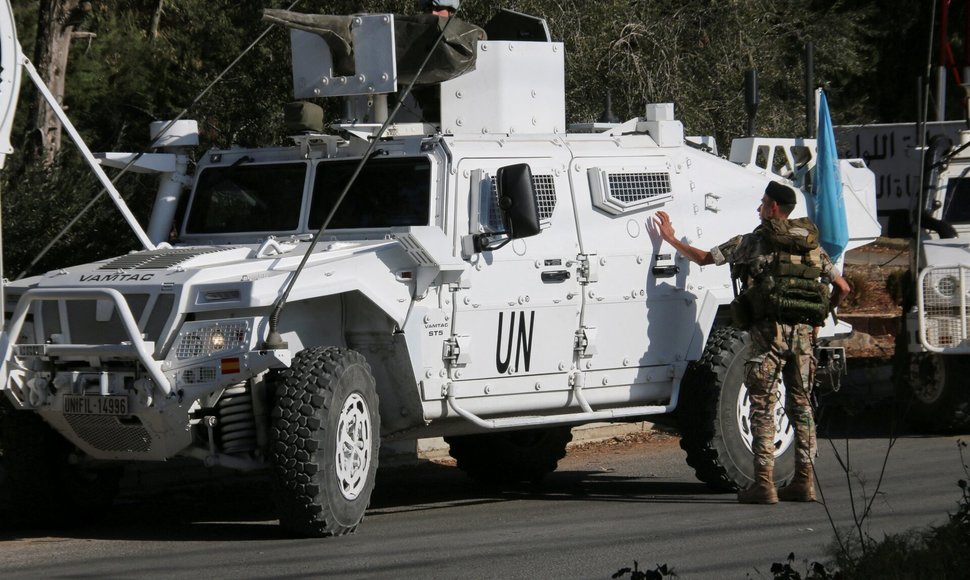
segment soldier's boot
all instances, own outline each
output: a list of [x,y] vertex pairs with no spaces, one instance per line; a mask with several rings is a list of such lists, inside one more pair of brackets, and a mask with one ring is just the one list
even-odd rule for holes
[[813,478],[813,466],[810,464],[804,464],[798,463],[796,466],[796,473],[789,485],[782,488],[777,491],[777,496],[781,501],[800,502],[811,502],[816,501],[816,497]]
[[755,465],[755,481],[751,486],[744,490],[739,491],[737,496],[739,503],[753,504],[776,504],[778,501],[778,495],[773,482],[773,466]]

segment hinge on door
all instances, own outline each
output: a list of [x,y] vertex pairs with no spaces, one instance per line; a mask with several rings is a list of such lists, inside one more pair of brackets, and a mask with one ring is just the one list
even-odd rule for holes
[[464,335],[453,335],[443,341],[442,356],[443,360],[454,365],[467,365],[470,361],[470,350],[469,348],[470,336]]
[[598,264],[595,259],[596,254],[579,254],[577,257],[578,264],[577,277],[578,282],[583,285],[598,281]]
[[721,197],[713,193],[706,193],[705,196],[705,210],[711,211],[716,213],[720,211],[718,203]]
[[575,332],[574,343],[574,350],[578,353],[581,358],[588,358],[597,354],[597,348],[595,344],[597,329],[594,327],[581,327]]

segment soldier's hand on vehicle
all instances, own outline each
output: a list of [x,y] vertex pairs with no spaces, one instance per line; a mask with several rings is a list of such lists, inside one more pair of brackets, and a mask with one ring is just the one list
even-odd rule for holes
[[677,238],[669,215],[663,211],[658,211],[656,214],[657,221],[656,222],[659,232],[662,238],[668,241]]

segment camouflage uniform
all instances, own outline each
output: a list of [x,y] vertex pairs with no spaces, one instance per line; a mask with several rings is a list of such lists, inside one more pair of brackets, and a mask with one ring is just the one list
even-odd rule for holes
[[[814,328],[807,324],[783,324],[768,319],[756,322],[749,330],[752,356],[745,365],[745,380],[751,404],[749,417],[753,438],[752,446],[757,463],[764,466],[773,466],[775,424],[772,414],[779,396],[776,386],[779,375],[783,378],[787,393],[785,407],[788,418],[795,430],[796,442],[796,462],[809,464],[816,447],[815,428],[810,397],[816,362],[813,353]],[[715,264],[744,265],[752,278],[764,272],[774,259],[774,253],[769,244],[755,232],[734,238],[710,250]],[[822,250],[821,261],[824,282],[830,281],[837,272],[829,257]]]

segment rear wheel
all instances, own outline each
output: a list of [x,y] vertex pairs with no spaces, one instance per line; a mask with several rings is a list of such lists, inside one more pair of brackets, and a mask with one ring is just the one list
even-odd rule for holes
[[123,465],[98,466],[81,462],[81,453],[71,444],[33,412],[14,410],[5,405],[0,405],[0,446],[5,477],[3,482],[9,502],[9,512],[14,524],[34,527],[83,525],[101,519],[109,510],[118,491]]
[[[681,434],[681,446],[687,454],[687,461],[699,479],[715,489],[725,491],[747,488],[754,480],[754,457],[752,449],[752,434],[748,417],[750,402],[744,380],[744,366],[750,355],[751,344],[748,334],[735,328],[726,327],[713,330],[701,359],[691,365],[682,381],[677,416]],[[785,485],[794,474],[794,431],[784,411],[785,391],[782,383],[779,387],[779,400],[772,414],[775,419],[776,430],[773,445],[775,449],[774,479],[776,484]]]
[[311,348],[300,352],[289,369],[283,372],[277,387],[272,433],[272,460],[274,464],[274,490],[281,526],[296,534],[316,537],[341,535],[354,532],[362,520],[374,487],[380,441],[380,418],[374,380],[364,357],[355,351],[337,348]]
[[567,444],[572,440],[571,427],[551,427],[549,428],[448,437],[444,438],[450,447],[450,454],[457,462],[458,467],[478,481],[489,484],[506,484],[524,481],[538,482],[547,474],[555,470],[559,460],[565,456]]

